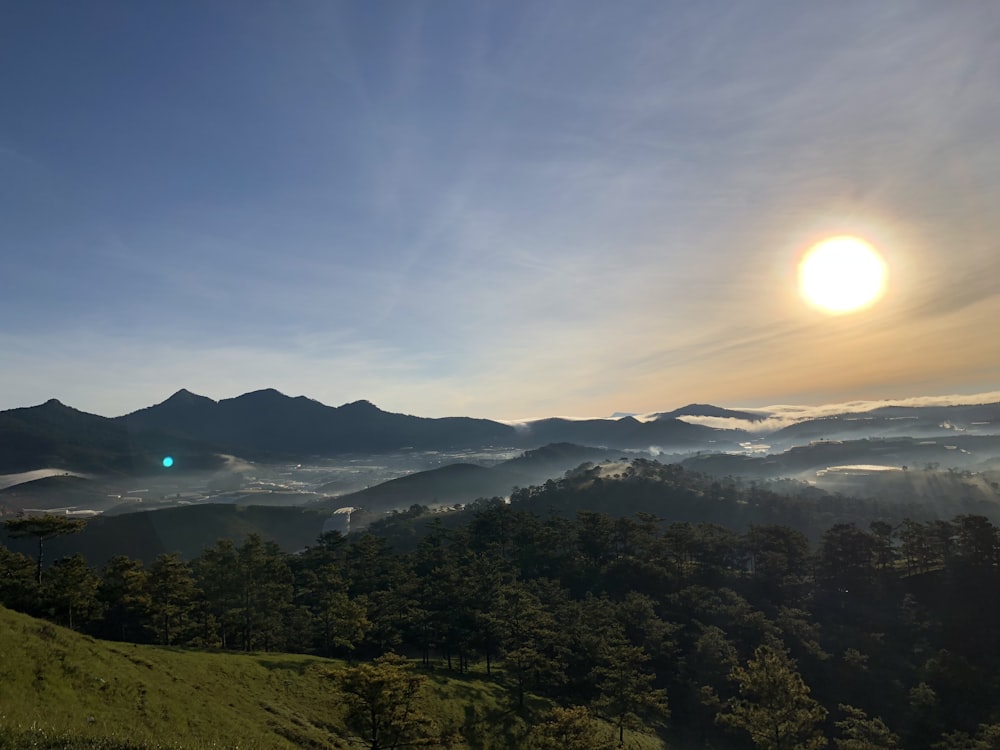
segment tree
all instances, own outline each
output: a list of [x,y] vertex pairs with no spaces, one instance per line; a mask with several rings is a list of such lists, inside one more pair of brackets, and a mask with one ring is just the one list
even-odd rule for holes
[[545,721],[533,727],[528,737],[527,747],[531,750],[611,750],[615,744],[606,734],[602,737],[596,722],[586,707],[574,706],[569,708],[555,707],[549,712]]
[[754,580],[757,584],[759,594],[775,604],[790,603],[796,600],[795,594],[804,580],[804,573],[809,567],[809,541],[802,533],[781,525],[752,525],[746,536],[746,545]]
[[144,568],[141,561],[122,556],[114,556],[103,570],[101,583],[98,590],[98,597],[105,609],[101,635],[127,641],[143,641],[147,638],[145,623],[148,617],[151,603],[148,587],[148,573]]
[[9,536],[16,539],[23,538],[37,538],[36,572],[35,573],[36,583],[41,585],[42,577],[43,553],[44,541],[63,535],[78,533],[83,530],[87,522],[83,520],[47,514],[39,516],[29,516],[8,520],[5,524]]
[[869,594],[876,577],[876,554],[877,544],[873,535],[859,528],[853,523],[834,525],[824,533],[820,543],[817,558],[817,579],[829,588],[842,593]]
[[83,621],[98,617],[101,609],[97,593],[100,580],[81,555],[75,555],[57,561],[50,569],[42,590],[42,596],[52,614],[57,620],[71,629],[75,628]]
[[620,631],[610,637],[602,650],[600,663],[595,667],[594,672],[600,694],[594,706],[613,723],[618,733],[619,748],[624,746],[624,730],[642,728],[642,718],[663,720],[669,717],[666,691],[653,689],[654,675],[644,670],[649,657],[641,647],[631,645]]
[[338,677],[347,710],[345,724],[372,750],[394,750],[398,748],[435,746],[440,744],[437,729],[432,719],[420,711],[416,704],[426,681],[425,677],[412,673],[413,665],[404,657],[391,652],[376,659],[373,664],[364,664],[344,670]]
[[841,737],[835,739],[834,744],[837,750],[894,750],[899,747],[899,737],[890,731],[887,725],[878,717],[870,719],[864,711],[849,705],[840,704],[838,708],[846,714],[846,718],[835,723],[836,728],[841,731]]
[[810,691],[783,649],[765,645],[757,648],[745,667],[737,666],[731,672],[730,679],[739,684],[739,695],[726,702],[726,711],[716,718],[720,724],[747,731],[759,750],[816,750],[825,746],[827,742],[816,727],[826,718],[827,712],[820,704],[809,696]]
[[292,575],[284,554],[275,542],[265,541],[257,534],[250,534],[237,551],[237,560],[240,577],[243,649],[247,651],[261,647],[265,650],[273,650],[282,635],[283,617],[292,600]]
[[564,679],[559,661],[555,658],[554,649],[555,634],[557,626],[552,614],[543,605],[539,598],[522,583],[513,583],[501,587],[498,601],[493,617],[496,630],[500,633],[505,672],[511,680],[516,694],[518,707],[523,707],[526,692],[531,685],[558,682]]
[[181,560],[177,553],[159,555],[150,567],[148,583],[151,603],[150,609],[159,642],[165,645],[172,645],[191,625],[191,615],[195,605],[196,588],[194,579],[189,565]]
[[20,553],[13,552],[0,544],[0,604],[15,609],[23,611],[33,610],[36,603],[38,586],[36,582],[34,565],[28,557]]
[[1000,750],[1000,724],[984,724],[979,726],[974,736],[964,732],[954,732],[945,734],[940,742],[936,743],[932,746],[933,750]]
[[332,656],[335,649],[351,651],[364,637],[371,624],[367,619],[365,603],[348,597],[344,560],[347,539],[334,530],[320,536],[315,546],[311,546],[291,560],[295,582],[295,604],[308,613],[311,645],[324,656]]
[[201,591],[200,612],[202,639],[205,644],[220,645],[223,649],[235,647],[243,621],[242,611],[243,599],[241,584],[241,575],[235,544],[230,539],[219,539],[215,545],[204,549],[200,555],[192,561],[192,568]]

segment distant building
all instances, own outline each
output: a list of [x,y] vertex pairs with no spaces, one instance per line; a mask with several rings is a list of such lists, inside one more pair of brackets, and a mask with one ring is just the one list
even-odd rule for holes
[[337,531],[346,536],[350,531],[350,520],[351,514],[357,509],[353,507],[343,507],[334,511],[333,515],[324,522],[322,532],[327,533],[333,531]]

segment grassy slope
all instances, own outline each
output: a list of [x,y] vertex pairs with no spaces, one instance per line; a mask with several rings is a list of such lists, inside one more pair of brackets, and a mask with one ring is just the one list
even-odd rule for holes
[[[344,665],[334,661],[299,655],[210,653],[100,641],[0,607],[0,750],[26,747],[125,750],[136,748],[336,748],[357,747],[347,741],[338,694],[328,675]],[[431,672],[423,708],[444,726],[458,728],[472,742],[457,747],[495,748],[515,747],[526,726],[510,708],[508,695],[500,683],[477,676],[458,677]],[[645,750],[663,748],[659,740],[635,734],[629,747]],[[75,737],[73,741],[45,739]],[[536,710],[546,706],[538,700]]]
[[333,663],[303,656],[214,654],[98,641],[0,607],[0,727],[38,727],[75,735],[123,738],[137,743],[156,742],[183,747],[261,747],[338,746],[327,727],[341,725],[335,695],[325,675]]

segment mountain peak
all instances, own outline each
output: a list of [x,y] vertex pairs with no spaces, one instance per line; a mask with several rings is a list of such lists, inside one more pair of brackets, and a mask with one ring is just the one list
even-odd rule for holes
[[243,394],[245,396],[274,396],[287,397],[285,394],[272,387],[260,389]]
[[682,416],[701,417],[733,418],[748,421],[761,421],[765,416],[756,413],[734,410],[707,404],[692,403],[683,407],[657,415],[657,419],[663,420],[668,419],[675,419]]
[[363,399],[345,404],[339,408],[344,409],[348,409],[354,411],[381,411],[378,407],[368,400]]
[[265,388],[245,393],[227,401],[236,402],[240,401],[244,402],[249,401],[276,403],[294,400],[292,398],[274,388]]
[[185,388],[181,388],[167,399],[164,403],[188,403],[208,401],[212,401],[212,399],[192,392]]

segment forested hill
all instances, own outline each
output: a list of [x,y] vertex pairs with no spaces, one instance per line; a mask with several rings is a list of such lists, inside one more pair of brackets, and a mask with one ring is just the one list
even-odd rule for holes
[[[0,602],[100,637],[213,650],[292,651],[365,660],[395,651],[448,674],[483,674],[506,692],[508,716],[525,717],[535,696],[560,704],[573,716],[596,715],[622,733],[635,725],[655,730],[669,746],[730,748],[771,747],[822,747],[924,750],[979,750],[1000,734],[1000,598],[1000,532],[985,516],[966,513],[947,519],[831,523],[813,544],[802,532],[760,517],[742,529],[688,519],[667,522],[650,513],[633,514],[635,498],[671,496],[691,510],[712,502],[779,514],[779,493],[721,482],[653,462],[582,467],[564,480],[516,493],[512,503],[484,502],[467,515],[422,514],[424,533],[409,552],[398,552],[376,534],[326,534],[299,554],[290,554],[252,534],[241,543],[220,540],[190,561],[163,554],[149,565],[119,556],[98,572],[79,557],[61,559],[38,575],[35,560],[0,547]],[[567,750],[611,749],[617,738],[605,737],[597,744],[536,745]],[[506,738],[503,747],[532,747],[523,736]],[[617,510],[615,517],[599,511],[598,500]]]
[[[864,525],[877,521],[897,526],[906,519],[929,521],[972,512],[1000,522],[1000,494],[990,488],[989,495],[960,491],[962,478],[945,471],[941,481],[947,481],[948,493],[934,495],[933,502],[914,493],[895,492],[885,497],[857,497],[832,493],[799,481],[785,480],[758,481],[708,475],[673,464],[663,464],[649,459],[584,464],[560,478],[535,486],[516,488],[509,497],[513,508],[540,516],[557,515],[570,519],[580,512],[604,513],[617,518],[649,513],[664,522],[712,523],[742,532],[754,524],[780,524],[796,530],[815,542],[833,524],[854,522]],[[429,528],[431,521],[446,528],[456,528],[466,523],[480,509],[500,499],[482,499],[463,510],[431,514],[427,508],[417,507],[383,516],[374,516],[371,531],[387,539],[398,550],[412,549]],[[929,472],[913,472],[929,482],[935,476]]]

